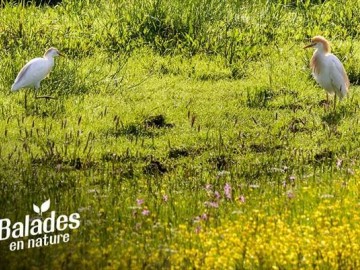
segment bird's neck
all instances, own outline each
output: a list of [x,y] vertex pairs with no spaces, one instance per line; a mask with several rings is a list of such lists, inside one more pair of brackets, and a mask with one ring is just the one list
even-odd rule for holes
[[321,71],[325,57],[328,54],[321,50],[316,50],[313,55],[311,59],[310,65],[312,69],[314,74],[318,75],[322,72]]
[[45,59],[52,65],[54,65],[54,58],[51,56],[49,56],[45,55],[44,58]]
[[331,53],[330,47],[328,46],[321,46],[319,47],[315,50],[314,54],[316,54],[316,53],[320,55],[321,54],[325,56]]

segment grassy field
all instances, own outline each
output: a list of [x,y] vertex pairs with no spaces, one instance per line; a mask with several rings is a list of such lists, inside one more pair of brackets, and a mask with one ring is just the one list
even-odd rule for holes
[[[356,269],[360,267],[360,180],[358,167],[360,162],[360,125],[358,84],[360,77],[360,1],[224,1],[218,0],[66,1],[53,8],[5,4],[0,12],[0,217],[22,222],[26,215],[37,217],[32,208],[51,198],[51,209],[60,214],[80,213],[81,227],[70,232],[69,243],[14,251],[9,250],[11,239],[0,242],[0,269]],[[335,109],[324,107],[325,91],[315,84],[308,64],[313,51],[302,49],[314,35],[323,35],[331,41],[333,51],[343,62],[351,82],[350,94]],[[55,46],[67,56],[57,58],[53,72],[42,83],[39,93],[55,96],[55,100],[35,99],[33,90],[9,91],[20,68],[30,59],[40,56],[51,46]]]

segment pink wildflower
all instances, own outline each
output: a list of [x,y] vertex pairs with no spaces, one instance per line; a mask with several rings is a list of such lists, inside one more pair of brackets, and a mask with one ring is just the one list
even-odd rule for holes
[[231,200],[232,196],[231,192],[232,194],[231,185],[228,183],[226,183],[224,187],[224,193],[226,198],[230,200]]
[[289,190],[286,194],[288,199],[294,199],[295,197],[295,193],[294,195],[293,191]]
[[215,197],[218,201],[221,197],[221,196],[219,192],[217,191],[215,191],[214,194]]
[[142,214],[142,215],[147,216],[151,213],[150,212],[148,209],[143,209]]
[[144,199],[136,199],[136,202],[138,206],[142,205],[144,203]]
[[246,200],[244,196],[242,194],[239,198],[239,200],[241,203],[245,203]]
[[205,206],[214,208],[218,208],[219,206],[218,202],[205,202]]

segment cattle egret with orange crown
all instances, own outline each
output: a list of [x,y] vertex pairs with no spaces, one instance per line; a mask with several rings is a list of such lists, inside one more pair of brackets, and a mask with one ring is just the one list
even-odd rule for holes
[[310,66],[312,70],[312,74],[315,79],[319,85],[325,89],[327,93],[327,102],[328,100],[328,94],[335,94],[334,103],[334,109],[336,106],[336,97],[339,97],[340,100],[347,95],[350,83],[348,77],[344,68],[341,62],[335,55],[331,53],[330,46],[329,42],[325,38],[321,36],[316,36],[311,39],[311,44],[304,47],[304,49],[313,47],[316,49],[312,57],[310,62]]
[[[52,69],[54,65],[54,57],[62,55],[56,48],[51,47],[47,50],[42,58],[35,58],[31,60],[21,69],[14,82],[11,89],[12,91],[16,91],[22,88],[30,87],[34,87],[37,91],[40,87],[40,82],[49,74]],[[47,96],[37,97],[40,98],[52,98]]]

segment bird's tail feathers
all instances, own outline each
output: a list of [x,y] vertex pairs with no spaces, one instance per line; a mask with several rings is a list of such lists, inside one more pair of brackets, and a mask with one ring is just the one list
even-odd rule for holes
[[17,86],[16,83],[14,83],[11,88],[11,91],[16,91],[20,89],[21,88]]
[[348,87],[345,85],[344,85],[340,87],[339,97],[341,101],[344,97],[346,97],[346,96],[348,92]]

